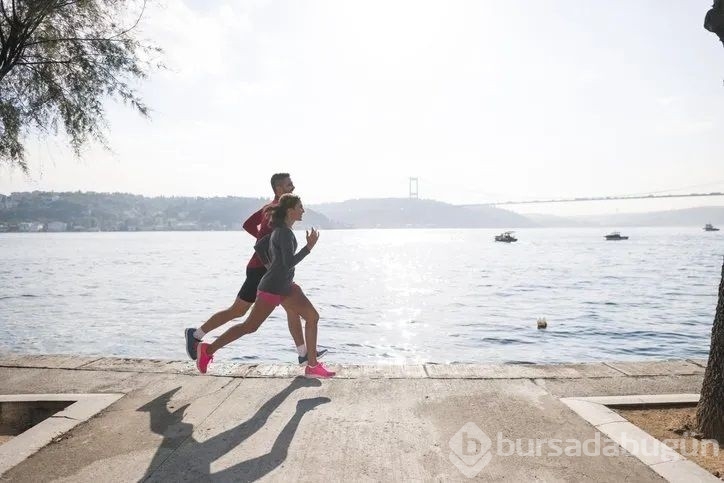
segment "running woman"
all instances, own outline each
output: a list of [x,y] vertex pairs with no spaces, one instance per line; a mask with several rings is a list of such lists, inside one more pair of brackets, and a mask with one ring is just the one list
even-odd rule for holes
[[308,255],[316,244],[319,237],[318,231],[313,228],[306,233],[307,245],[297,252],[297,241],[292,229],[294,223],[301,220],[305,210],[298,195],[285,194],[280,197],[278,205],[265,207],[265,211],[270,217],[274,228],[269,240],[269,249],[270,265],[259,284],[255,302],[251,311],[245,322],[235,325],[210,344],[201,342],[198,347],[197,367],[201,373],[205,373],[216,351],[243,336],[255,332],[278,305],[282,305],[286,311],[298,314],[306,321],[305,332],[309,363],[305,369],[305,377],[331,378],[336,374],[328,370],[323,364],[318,362],[316,348],[319,314],[298,285],[294,283],[295,266]]
[[[246,278],[232,306],[216,313],[199,328],[185,328],[186,349],[187,353],[192,360],[197,360],[197,349],[198,345],[206,334],[228,322],[244,315],[255,301],[258,284],[267,270],[258,255],[254,253],[247,265],[246,272]],[[258,240],[271,233],[273,229],[264,213],[266,207],[276,205],[283,194],[292,193],[295,187],[288,173],[276,173],[271,178],[270,182],[275,195],[274,200],[253,214],[244,222],[243,227],[248,233]],[[287,311],[288,328],[297,349],[299,365],[305,365],[308,361],[307,350],[304,339],[300,317],[298,313]],[[321,357],[327,352],[323,349],[317,353],[317,357]]]

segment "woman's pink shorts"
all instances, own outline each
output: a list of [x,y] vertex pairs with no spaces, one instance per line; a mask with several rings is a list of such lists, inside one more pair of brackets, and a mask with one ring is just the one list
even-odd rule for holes
[[[257,298],[276,307],[282,303],[283,295],[275,294],[259,290],[257,292]],[[298,287],[296,283],[292,283],[292,290]]]
[[282,301],[282,296],[277,294],[273,294],[268,292],[262,291],[257,291],[257,298],[262,300],[267,303],[276,306],[280,305]]

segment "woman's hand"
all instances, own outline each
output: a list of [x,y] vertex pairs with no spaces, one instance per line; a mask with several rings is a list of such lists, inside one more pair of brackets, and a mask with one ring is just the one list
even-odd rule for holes
[[312,227],[311,232],[308,230],[306,231],[307,249],[311,251],[312,249],[316,244],[318,240],[319,236],[319,232]]

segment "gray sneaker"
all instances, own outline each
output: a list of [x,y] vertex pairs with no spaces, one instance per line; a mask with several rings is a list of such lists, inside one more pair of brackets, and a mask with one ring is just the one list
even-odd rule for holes
[[[305,354],[304,356],[298,356],[299,365],[306,366],[308,363],[308,355]],[[319,359],[321,358],[328,352],[327,349],[322,349],[317,351],[317,358]]]
[[185,328],[186,351],[189,357],[193,360],[197,360],[197,348],[200,341],[194,337],[195,328]]

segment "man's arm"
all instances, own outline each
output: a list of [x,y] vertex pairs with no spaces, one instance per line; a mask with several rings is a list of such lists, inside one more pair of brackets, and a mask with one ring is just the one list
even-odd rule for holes
[[255,238],[259,239],[259,225],[261,224],[263,217],[263,208],[252,214],[244,223],[242,228]]

